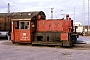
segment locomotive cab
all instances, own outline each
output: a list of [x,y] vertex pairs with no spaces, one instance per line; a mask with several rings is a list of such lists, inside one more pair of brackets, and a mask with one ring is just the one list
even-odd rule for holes
[[42,11],[37,11],[33,12],[18,12],[12,13],[13,16],[11,20],[12,29],[10,30],[12,30],[11,35],[11,41],[14,43],[32,43],[32,41],[33,41],[36,29],[37,19],[46,19],[46,16],[44,12]]
[[27,43],[31,43],[31,24],[30,19],[12,19],[12,28],[11,39],[14,44],[14,42]]

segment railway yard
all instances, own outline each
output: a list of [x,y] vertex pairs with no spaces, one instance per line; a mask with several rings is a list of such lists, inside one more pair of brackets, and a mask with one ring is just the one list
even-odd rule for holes
[[33,46],[25,44],[14,44],[9,40],[7,40],[3,39],[5,40],[1,39],[0,42],[0,60],[90,60],[90,36],[80,36],[78,39],[77,43],[74,47],[70,48],[58,47],[59,46],[54,47],[50,46],[35,46],[37,45]]

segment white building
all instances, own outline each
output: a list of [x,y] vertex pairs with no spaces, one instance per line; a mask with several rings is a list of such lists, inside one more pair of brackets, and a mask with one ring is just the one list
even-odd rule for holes
[[83,33],[83,27],[81,23],[82,22],[75,22],[73,23],[74,29],[75,32],[75,26],[76,28],[76,32],[80,34],[81,36]]

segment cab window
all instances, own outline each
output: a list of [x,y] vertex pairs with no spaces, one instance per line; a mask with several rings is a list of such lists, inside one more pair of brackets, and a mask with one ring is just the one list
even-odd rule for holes
[[15,21],[14,23],[15,29],[19,29],[19,21]]
[[30,27],[30,26],[29,22],[25,22],[27,21],[23,22],[20,22],[20,29],[29,29]]

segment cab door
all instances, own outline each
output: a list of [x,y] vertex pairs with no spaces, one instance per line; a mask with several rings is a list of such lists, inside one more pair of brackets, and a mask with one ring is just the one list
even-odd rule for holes
[[19,29],[20,27],[19,31],[20,35],[19,39],[20,37],[20,42],[24,42],[28,43],[26,42],[30,43],[31,41],[31,36],[30,32],[31,34],[30,24],[30,20],[28,21],[21,21],[19,22],[20,26]]
[[14,28],[13,34],[14,32],[14,36],[15,42],[19,42],[20,38],[19,39],[20,35],[19,32],[20,34],[19,29],[19,21],[14,21],[14,23],[13,28],[14,26],[13,30]]

